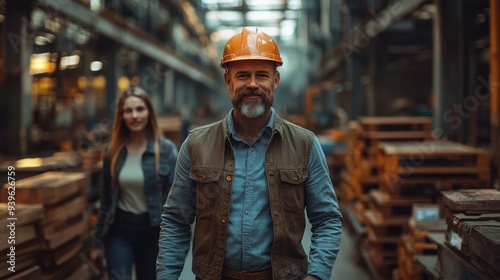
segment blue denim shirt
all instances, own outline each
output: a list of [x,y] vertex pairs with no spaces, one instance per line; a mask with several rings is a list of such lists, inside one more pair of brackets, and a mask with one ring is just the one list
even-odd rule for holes
[[[235,164],[228,229],[224,262],[224,267],[238,271],[257,271],[269,268],[271,261],[271,248],[273,240],[273,230],[264,165],[265,155],[274,127],[275,112],[272,110],[271,118],[259,134],[257,141],[251,145],[246,144],[235,133],[231,112],[227,115],[228,129],[235,160]],[[307,216],[313,228],[307,273],[325,279],[330,279],[331,271],[339,249],[341,232],[341,215],[338,209],[338,204],[329,175],[329,171],[325,156],[317,139],[315,136],[310,157],[305,191]],[[189,247],[191,234],[190,226],[194,221],[196,212],[193,199],[196,195],[195,182],[189,178],[190,161],[186,138],[180,149],[172,192],[168,195],[176,197],[175,201],[184,205],[169,205],[169,198],[164,209],[182,209],[183,211],[174,213],[164,212],[162,226],[162,234],[169,234],[160,236],[160,252],[157,263],[158,279],[166,280],[177,279],[181,273]],[[332,207],[339,219],[328,221],[328,225],[320,220],[324,213],[332,211]],[[183,221],[182,224],[166,222],[167,215],[176,216],[174,220]],[[330,250],[323,250],[322,244],[332,245]]]
[[265,153],[271,137],[274,123],[274,110],[267,124],[259,133],[257,140],[250,146],[236,135],[231,112],[228,116],[227,122],[235,159],[235,166],[228,228],[228,232],[224,262],[224,267],[237,271],[260,271],[270,268],[271,258],[271,247],[273,239],[272,222],[265,170],[264,167]]
[[[163,138],[159,140],[160,164],[158,172],[156,172],[154,145],[154,141],[150,139],[143,154],[141,163],[144,175],[144,188],[147,207],[150,219],[151,226],[158,226],[161,221],[161,215],[163,211],[163,205],[169,192],[174,179],[174,172],[178,153],[177,148],[173,142]],[[92,243],[94,247],[101,247],[103,237],[105,236],[110,225],[113,222],[118,203],[120,193],[118,180],[113,180],[111,174],[109,157],[103,158],[103,185],[101,195],[101,204],[98,215],[98,219]],[[127,156],[127,151],[124,147],[120,152],[115,167],[115,174],[119,174]]]

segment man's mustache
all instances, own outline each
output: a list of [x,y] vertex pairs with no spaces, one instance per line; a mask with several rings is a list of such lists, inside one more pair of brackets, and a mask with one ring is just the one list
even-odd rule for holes
[[265,96],[265,92],[263,90],[255,89],[257,90],[246,89],[244,90],[242,90],[239,95],[240,97],[247,96],[251,96],[249,95],[255,96],[259,96],[263,97]]

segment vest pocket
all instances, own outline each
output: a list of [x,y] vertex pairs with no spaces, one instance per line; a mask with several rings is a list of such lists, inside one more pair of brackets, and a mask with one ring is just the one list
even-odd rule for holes
[[296,170],[280,170],[280,180],[281,178],[280,187],[281,202],[284,210],[290,212],[295,212],[304,208],[304,184],[307,178],[307,171],[302,169]]
[[220,177],[221,171],[217,170],[197,169],[195,168],[191,170],[189,177],[196,182],[196,206],[198,211],[213,209],[220,191],[218,182]]

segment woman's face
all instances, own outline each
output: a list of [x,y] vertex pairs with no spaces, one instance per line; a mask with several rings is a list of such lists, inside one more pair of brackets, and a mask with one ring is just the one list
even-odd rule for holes
[[149,116],[149,112],[147,107],[145,103],[141,98],[134,96],[130,96],[125,99],[123,106],[123,119],[125,124],[131,132],[140,132],[145,130],[148,124]]

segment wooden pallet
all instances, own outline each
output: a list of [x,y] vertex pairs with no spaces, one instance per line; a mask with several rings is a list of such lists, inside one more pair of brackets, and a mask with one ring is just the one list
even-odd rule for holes
[[396,217],[396,218],[401,217],[407,218],[411,216],[413,208],[413,203],[427,203],[431,202],[432,198],[423,196],[419,197],[395,197],[391,196],[386,193],[379,190],[372,190],[369,192],[370,202],[370,209],[371,209],[379,213],[381,216],[389,218]]
[[363,246],[363,244],[360,248],[360,252],[362,259],[366,264],[371,275],[374,280],[382,280],[391,279],[393,271],[397,266],[397,260],[388,260],[382,261],[377,257],[375,252],[373,252],[369,246]]
[[365,211],[366,225],[367,232],[371,234],[377,238],[381,242],[397,242],[402,233],[404,233],[408,226],[408,217],[398,218],[388,218],[382,217],[372,210]]
[[398,274],[401,280],[423,280],[424,278],[423,272],[424,268],[416,262],[416,255],[420,255],[414,250],[420,246],[412,244],[408,235],[403,234],[399,243],[398,244]]
[[408,139],[419,138],[425,138],[430,139],[432,136],[432,118],[428,117],[417,117],[395,116],[389,117],[360,117],[358,121],[359,125],[359,133],[363,136],[369,138],[385,138],[383,139],[392,138],[404,138]]
[[343,189],[341,193],[345,193],[344,195],[349,198],[349,201],[359,199],[363,194],[367,194],[369,191],[378,187],[378,182],[377,178],[367,178],[361,179],[356,177],[351,173],[345,170],[340,173],[341,180],[339,184],[343,184],[340,187]]
[[434,189],[439,191],[450,190],[456,187],[487,188],[490,182],[490,156],[486,150],[471,147],[453,142],[439,142],[426,141],[422,142],[396,142],[379,144],[378,163],[378,175],[381,189],[394,195],[404,196],[409,191],[417,191],[424,190],[430,192]]
[[463,190],[445,191],[442,192],[442,202],[445,207],[456,213],[495,213],[500,212],[500,191],[495,189],[461,189]]
[[348,145],[348,156],[347,163],[349,167],[356,168],[363,164],[362,161],[367,161],[370,165],[374,165],[376,170],[378,147],[380,143],[384,142],[426,140],[431,140],[431,118],[423,117],[361,117],[359,121],[354,123],[348,133],[347,141]]
[[469,240],[469,250],[472,260],[485,271],[492,276],[496,276],[500,275],[500,223],[499,223],[488,226],[472,228]]

